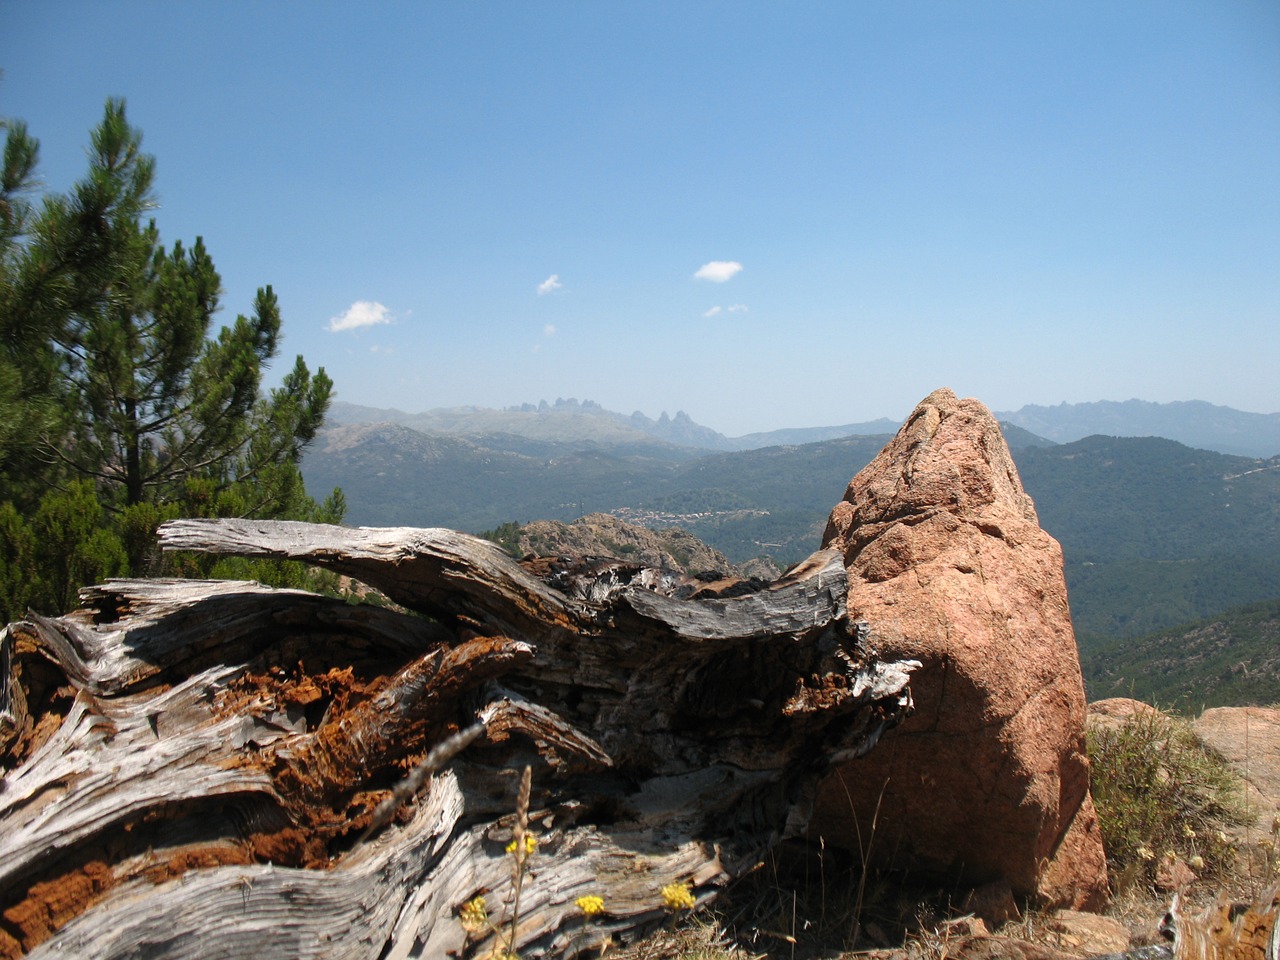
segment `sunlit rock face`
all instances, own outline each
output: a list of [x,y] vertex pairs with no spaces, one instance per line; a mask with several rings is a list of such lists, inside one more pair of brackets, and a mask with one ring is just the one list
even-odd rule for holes
[[922,401],[884,451],[855,477],[829,519],[823,544],[843,551],[849,578],[849,614],[869,621],[881,657],[922,661],[911,682],[917,712],[866,757],[840,767],[821,785],[812,831],[831,843],[866,852],[878,866],[975,884],[1005,878],[1015,893],[1035,901],[1088,909],[1103,905],[1106,886],[1105,858],[1089,788],[1084,739],[1085,702],[1059,544],[1042,530],[994,416],[980,403],[941,388]]

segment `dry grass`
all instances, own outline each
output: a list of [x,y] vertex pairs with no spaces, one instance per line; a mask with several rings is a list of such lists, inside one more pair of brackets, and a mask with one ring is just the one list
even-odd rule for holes
[[730,941],[711,916],[696,915],[676,929],[664,929],[626,948],[608,952],[605,956],[613,960],[765,960],[766,954],[752,953]]

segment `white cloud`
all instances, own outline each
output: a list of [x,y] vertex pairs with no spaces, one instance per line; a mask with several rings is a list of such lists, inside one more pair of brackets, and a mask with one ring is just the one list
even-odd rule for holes
[[543,331],[544,335],[548,337],[554,336],[557,332],[557,329],[555,325],[549,323],[544,326]]
[[705,318],[710,318],[718,316],[724,313],[743,313],[748,312],[748,307],[744,304],[733,304],[726,308],[719,305],[714,306],[706,311],[701,315]]
[[341,315],[331,318],[326,328],[332,332],[341,332],[377,325],[392,323],[392,317],[387,308],[379,302],[369,301],[356,301]]
[[537,292],[539,296],[545,295],[554,292],[562,287],[558,274],[552,274],[544,281],[538,285]]
[[735,261],[712,261],[705,264],[695,272],[694,278],[720,283],[726,282],[743,269],[743,265]]

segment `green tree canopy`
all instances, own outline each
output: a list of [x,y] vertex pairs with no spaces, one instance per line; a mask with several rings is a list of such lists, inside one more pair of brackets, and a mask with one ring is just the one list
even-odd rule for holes
[[[124,563],[98,533],[87,555],[100,558],[99,573],[142,573],[152,564],[150,537],[158,520],[177,515],[289,517],[340,520],[342,505],[339,491],[321,507],[306,497],[296,463],[322,424],[334,386],[321,367],[313,376],[300,355],[279,387],[262,392],[263,371],[278,354],[281,324],[279,305],[270,286],[258,290],[251,313],[215,330],[214,318],[220,307],[221,281],[202,239],[163,246],[155,222],[143,219],[154,206],[155,160],[141,150],[142,134],[128,123],[124,101],[112,98],[91,138],[88,173],[66,194],[48,194],[33,204],[39,146],[22,122],[8,122],[0,195],[0,481],[13,508],[6,522],[60,517],[88,537],[86,490],[92,491],[105,524],[124,547]],[[44,606],[66,605],[65,576],[44,596]],[[12,545],[0,560],[15,570],[23,566]]]

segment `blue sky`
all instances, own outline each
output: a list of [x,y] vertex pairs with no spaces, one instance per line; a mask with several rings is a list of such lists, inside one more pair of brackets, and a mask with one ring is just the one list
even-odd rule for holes
[[1067,401],[1200,399],[1263,413],[1280,410],[1280,10],[1273,0],[1075,2],[597,3],[62,2],[0,1],[0,115],[25,119],[40,141],[47,188],[64,191],[85,169],[84,148],[107,96],[122,96],[158,165],[159,227],[166,242],[202,235],[223,277],[226,320],[249,308],[255,288],[272,283],[285,313],[284,371],[298,352],[330,373],[342,400],[414,411],[456,405],[500,406],[577,396],[626,413],[682,410],[725,434],[903,416],[928,392],[945,384],[998,410]]

